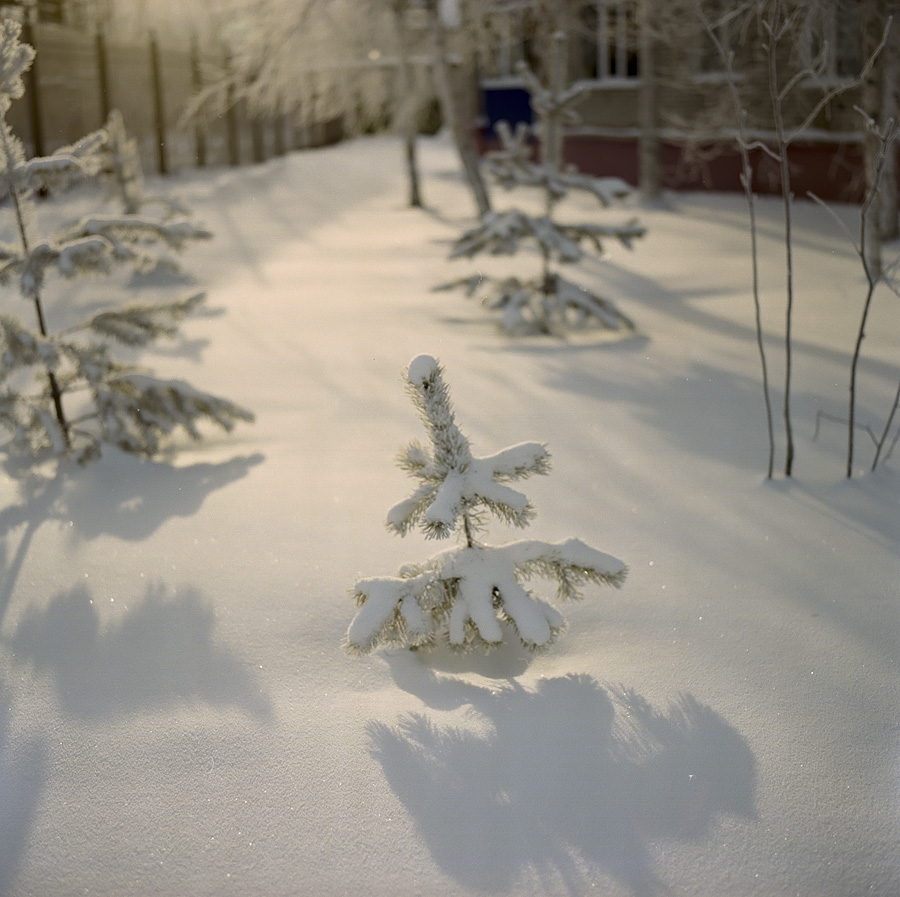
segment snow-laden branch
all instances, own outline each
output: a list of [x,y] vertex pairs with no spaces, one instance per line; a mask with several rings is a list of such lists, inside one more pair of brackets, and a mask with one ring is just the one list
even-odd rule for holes
[[59,152],[50,157],[36,157],[20,162],[10,174],[18,189],[33,192],[41,190],[56,192],[64,190],[78,181],[91,176],[95,171],[88,161],[69,153]]
[[5,378],[14,370],[39,364],[49,370],[53,370],[60,364],[60,353],[55,343],[38,332],[24,327],[18,319],[8,315],[0,315],[0,347],[2,351],[0,358],[0,378]]
[[474,227],[464,232],[456,242],[450,254],[450,258],[473,257],[478,254],[509,255],[515,254],[523,240],[534,240],[542,252],[562,263],[578,262],[583,256],[581,241],[590,242],[598,252],[603,253],[603,239],[615,239],[627,248],[631,248],[633,241],[645,235],[646,229],[634,219],[618,224],[587,223],[581,224],[561,224],[546,216],[533,217],[517,209],[498,212],[490,212]]
[[187,298],[166,303],[134,303],[114,310],[101,312],[95,315],[77,329],[88,330],[126,345],[143,346],[161,337],[173,338],[177,333],[178,325],[184,318],[193,313],[204,300],[205,293],[197,293]]
[[486,158],[486,166],[492,177],[506,189],[513,189],[518,186],[539,188],[545,191],[555,203],[573,190],[592,194],[605,207],[611,206],[614,202],[626,198],[634,191],[623,179],[616,177],[599,177],[583,174],[572,166],[559,171],[553,164],[533,161],[531,148],[528,142],[529,128],[523,123],[519,123],[514,132],[506,121],[499,121],[496,130],[501,140],[502,148],[489,153]]
[[106,378],[95,387],[94,394],[97,416],[103,431],[103,440],[117,445],[125,451],[149,456],[158,452],[161,439],[182,428],[192,439],[201,439],[198,423],[205,420],[230,433],[237,421],[253,422],[254,417],[252,413],[230,401],[196,389],[183,380],[166,380],[135,372],[126,372]]
[[436,290],[462,289],[470,296],[478,296],[487,309],[501,312],[501,323],[505,331],[511,334],[542,332],[563,335],[570,329],[584,330],[592,326],[614,331],[635,330],[637,325],[610,300],[557,274],[552,274],[542,279],[522,280],[516,277],[494,278],[483,275],[476,275],[436,286]]
[[557,600],[581,599],[585,583],[621,587],[628,570],[619,559],[590,547],[576,538],[554,543],[528,539],[499,546],[458,546],[439,553],[415,571],[415,575],[364,579],[356,583],[353,592],[360,609],[347,632],[348,645],[362,654],[380,644],[425,646],[433,641],[443,623],[450,646],[458,648],[499,644],[504,638],[502,623],[511,624],[524,644],[535,649],[546,646],[564,629],[564,618],[552,604],[526,590],[524,583],[535,577],[557,581]]
[[5,112],[9,105],[10,100],[22,98],[25,91],[23,76],[33,63],[35,52],[29,45],[20,43],[21,24],[10,18],[0,20],[0,93],[4,98],[1,112]]
[[133,215],[105,216],[94,215],[82,219],[59,233],[56,238],[61,241],[77,240],[93,236],[100,236],[106,239],[115,247],[117,254],[123,251],[120,247],[142,243],[158,243],[176,251],[182,251],[189,241],[212,239],[212,233],[185,218],[163,221],[153,218]]
[[109,272],[114,265],[126,265],[139,272],[145,272],[159,267],[178,268],[174,260],[162,257],[144,247],[157,243],[180,252],[190,240],[211,239],[212,233],[185,219],[162,222],[154,219],[131,216],[93,216],[84,219],[54,235],[51,240],[39,243],[24,251],[7,245],[0,252],[0,283],[7,283],[16,277],[20,278],[20,289],[24,297],[33,298],[39,294],[48,270],[54,269],[65,278]]

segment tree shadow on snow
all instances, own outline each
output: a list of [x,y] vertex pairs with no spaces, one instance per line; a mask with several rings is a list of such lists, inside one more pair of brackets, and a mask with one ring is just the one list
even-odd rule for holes
[[[659,711],[632,690],[602,685],[587,675],[576,675],[540,680],[532,691],[511,680],[489,688],[421,669],[421,695],[428,704],[437,698],[440,709],[470,704],[474,726],[462,728],[438,724],[425,713],[405,713],[394,727],[372,721],[368,727],[372,754],[380,763],[392,789],[410,812],[439,867],[461,884],[478,893],[515,893],[526,877],[535,877],[548,892],[576,894],[597,883],[597,877],[610,877],[639,897],[666,891],[654,868],[654,843],[660,840],[700,841],[707,837],[720,813],[755,819],[756,760],[742,736],[713,710],[686,694]],[[409,687],[413,676],[405,675],[403,687]]]
[[[142,460],[121,452],[109,451],[96,463],[87,467],[64,463],[50,477],[28,472],[19,477],[20,503],[6,506],[0,516],[0,621],[10,599],[34,535],[43,523],[54,520],[71,529],[73,539],[93,539],[103,534],[130,541],[138,541],[148,537],[167,521],[176,517],[189,517],[197,512],[209,494],[243,477],[265,457],[261,454],[239,457],[220,463],[198,463],[180,467],[160,462]],[[14,533],[22,529],[14,551],[10,543]],[[7,467],[9,473],[14,476],[19,472]]]
[[0,894],[7,893],[18,872],[21,857],[25,849],[39,800],[45,784],[46,747],[40,737],[30,737],[24,740],[13,739],[10,735],[8,694],[0,687]]
[[127,596],[120,599],[126,609],[105,623],[90,591],[83,584],[57,595],[44,607],[26,609],[13,634],[4,640],[17,664],[29,664],[37,674],[51,677],[63,713],[85,719],[104,719],[202,702],[214,706],[235,708],[260,721],[269,721],[273,714],[272,705],[246,664],[237,654],[215,642],[215,610],[197,591],[188,588],[169,595],[162,585],[149,586],[143,599],[129,607]]

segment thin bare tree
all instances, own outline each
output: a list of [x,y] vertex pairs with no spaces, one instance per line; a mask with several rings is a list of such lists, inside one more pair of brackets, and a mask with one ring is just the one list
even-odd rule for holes
[[[866,293],[850,364],[848,427],[848,445],[846,465],[846,477],[852,478],[855,448],[858,366],[873,298],[878,286],[887,281],[888,272],[881,263],[880,250],[877,256],[877,265],[873,263],[874,256],[870,248],[870,232],[878,227],[878,220],[872,213],[882,192],[884,174],[889,160],[896,152],[900,122],[890,118],[882,128],[860,108],[859,111],[864,117],[868,138],[878,149],[872,161],[873,169],[869,178],[866,195],[859,214],[859,237],[856,241],[837,218],[852,244],[862,266],[866,284]],[[883,435],[878,439],[873,436],[876,446],[876,451],[872,469],[877,466],[882,448],[888,434],[897,406],[896,397],[889,412]],[[813,196],[820,204],[824,205],[818,197]]]
[[747,130],[747,115],[739,90],[733,50],[725,45],[719,35],[719,27],[727,26],[730,19],[745,11],[747,3],[735,10],[726,21],[713,22],[709,19],[700,0],[696,0],[698,13],[706,33],[713,43],[725,67],[726,81],[733,106],[737,129],[737,144],[741,159],[741,170],[740,181],[747,201],[750,227],[752,291],[757,346],[760,358],[763,396],[766,415],[768,446],[767,478],[771,480],[774,470],[775,444],[773,416],[760,301],[758,235],[756,212],[756,203],[750,154],[751,142]]
[[474,198],[479,216],[483,216],[491,211],[491,202],[488,190],[481,172],[477,151],[471,131],[471,123],[465,114],[458,82],[458,70],[449,51],[445,26],[441,17],[439,0],[423,0],[428,19],[433,46],[433,63],[444,120],[452,135],[462,166],[464,175]]

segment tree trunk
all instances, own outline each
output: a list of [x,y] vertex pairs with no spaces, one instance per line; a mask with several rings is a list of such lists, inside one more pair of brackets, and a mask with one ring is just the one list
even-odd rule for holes
[[[864,169],[867,194],[874,194],[866,212],[865,244],[862,248],[872,277],[876,279],[882,274],[882,234],[880,226],[884,212],[882,199],[875,188],[876,167],[881,150],[881,139],[867,127],[864,134],[863,143]],[[885,81],[885,50],[874,61],[863,81],[861,95],[861,109],[881,131],[884,125],[882,118]],[[863,58],[868,60],[876,53],[884,26],[887,0],[863,0],[861,11],[862,46]]]
[[639,185],[640,191],[645,200],[656,200],[661,194],[660,145],[657,122],[655,43],[653,30],[655,0],[644,0],[641,8],[643,15],[639,25],[640,106],[639,157]]
[[409,185],[409,206],[420,209],[423,205],[418,167],[416,142],[418,125],[415,93],[409,56],[409,43],[405,16],[409,0],[394,0],[392,7],[397,37],[399,59],[398,70],[400,93],[397,109],[400,128],[404,142],[404,149]]
[[[559,172],[562,168],[563,133],[562,110],[554,107],[545,111],[540,118],[543,131],[541,135],[541,162],[555,172]],[[553,35],[549,79],[549,91],[552,96],[558,98],[566,89],[568,70],[567,40],[563,31],[556,31]]]
[[[896,122],[900,116],[900,54],[897,43],[900,38],[900,2],[893,1],[889,12],[893,17],[890,35],[884,50],[881,108],[881,123],[883,129],[891,118]],[[878,223],[880,236],[884,242],[895,240],[900,236],[900,220],[898,170],[897,147],[895,143],[885,158],[881,176],[879,218]]]
[[786,19],[780,0],[775,0],[767,25],[768,35],[767,53],[769,90],[776,134],[784,218],[785,270],[786,284],[785,321],[785,364],[783,410],[786,440],[784,475],[789,478],[793,475],[794,447],[791,402],[792,395],[793,351],[792,333],[794,294],[793,285],[792,201],[788,147],[783,110],[783,96],[778,74],[779,49],[778,40],[785,33]]
[[439,13],[437,0],[426,0],[426,8],[432,35],[434,55],[434,68],[444,119],[450,129],[462,164],[463,172],[473,194],[479,217],[491,211],[490,198],[480,170],[478,156],[467,122],[461,113],[459,99],[457,95],[456,78],[449,62],[446,37]]

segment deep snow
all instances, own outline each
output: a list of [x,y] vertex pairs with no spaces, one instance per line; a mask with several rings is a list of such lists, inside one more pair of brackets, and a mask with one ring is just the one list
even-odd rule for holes
[[[639,211],[649,235],[630,253],[617,246],[578,273],[617,298],[640,332],[625,339],[560,341],[503,337],[473,302],[429,288],[465,272],[445,254],[472,213],[447,142],[423,142],[427,212],[405,209],[400,145],[392,139],[365,139],[240,170],[182,175],[174,185],[217,239],[190,252],[185,263],[209,294],[209,313],[184,326],[184,340],[143,358],[161,376],[180,377],[255,410],[258,422],[151,464],[111,452],[90,468],[0,482],[0,895],[459,895],[464,894],[881,895],[900,894],[900,576],[900,479],[897,453],[873,476],[867,437],[858,438],[860,477],[844,481],[845,427],[825,420],[814,440],[816,411],[845,416],[849,361],[863,295],[859,266],[831,217],[813,204],[796,204],[795,480],[765,482],[765,432],[749,290],[748,232],[740,196],[670,195],[667,208]],[[485,658],[381,652],[359,660],[342,651],[354,582],[432,555],[436,543],[386,531],[385,514],[412,486],[393,461],[398,449],[423,433],[400,379],[409,360],[422,352],[441,359],[461,427],[481,455],[527,439],[548,443],[554,469],[523,486],[538,511],[527,536],[554,541],[574,536],[624,559],[631,571],[622,591],[590,588],[583,602],[563,608],[570,627],[548,653],[534,657],[511,645]],[[859,419],[880,428],[896,386],[900,320],[895,296],[878,293],[864,348]],[[783,274],[779,203],[761,202],[764,301],[773,383],[780,387]],[[67,303],[92,300],[83,286],[49,309],[61,321]],[[495,271],[530,265],[519,257],[481,265]],[[490,541],[516,535],[491,526]]]

